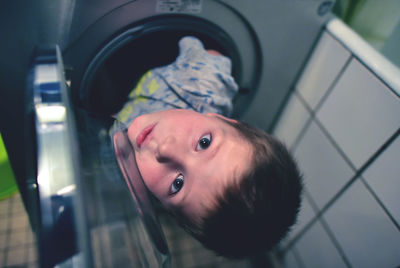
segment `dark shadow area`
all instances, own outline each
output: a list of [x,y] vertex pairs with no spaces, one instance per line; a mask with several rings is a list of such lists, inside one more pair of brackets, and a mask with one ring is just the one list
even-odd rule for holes
[[[166,65],[174,62],[179,52],[178,43],[181,38],[185,36],[194,36],[200,39],[203,43],[206,49],[214,49],[227,56],[237,63],[237,57],[234,50],[224,43],[214,38],[209,34],[195,32],[188,30],[180,30],[172,29],[145,33],[138,37],[127,37],[128,41],[122,40],[126,42],[107,57],[105,59],[94,72],[93,79],[87,83],[90,86],[86,89],[87,95],[85,99],[88,110],[97,114],[108,115],[118,112],[126,100],[127,96],[144,73],[152,68]],[[233,77],[237,72],[233,66]]]

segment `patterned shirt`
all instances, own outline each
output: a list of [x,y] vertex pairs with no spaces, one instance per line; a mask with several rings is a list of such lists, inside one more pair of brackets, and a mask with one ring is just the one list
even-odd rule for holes
[[117,120],[113,127],[113,132],[120,129],[127,127],[136,117],[146,113],[150,113],[173,108],[186,109],[191,109],[201,113],[207,113],[211,112],[229,116],[232,110],[232,100],[239,88],[231,75],[231,62],[229,58],[221,55],[212,55],[207,52],[200,40],[194,37],[184,37],[179,42],[179,55],[175,62],[166,66],[153,69],[143,75],[134,89],[130,92],[128,100],[122,109],[115,117]]

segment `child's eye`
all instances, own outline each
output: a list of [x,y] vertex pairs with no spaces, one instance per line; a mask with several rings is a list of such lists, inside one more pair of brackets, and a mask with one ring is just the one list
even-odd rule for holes
[[182,174],[180,174],[174,181],[171,186],[170,190],[171,194],[175,194],[180,191],[183,186],[184,182],[184,179]]
[[207,134],[203,136],[202,136],[199,141],[197,145],[196,150],[203,150],[207,149],[210,145],[212,140],[211,134]]

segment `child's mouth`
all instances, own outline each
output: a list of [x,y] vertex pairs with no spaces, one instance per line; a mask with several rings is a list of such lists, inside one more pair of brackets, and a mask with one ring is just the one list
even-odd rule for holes
[[136,143],[138,147],[139,149],[145,141],[146,139],[152,131],[156,124],[152,124],[144,128],[139,134],[136,139]]

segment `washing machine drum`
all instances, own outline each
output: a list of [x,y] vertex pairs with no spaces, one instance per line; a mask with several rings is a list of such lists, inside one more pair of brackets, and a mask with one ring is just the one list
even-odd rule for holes
[[[233,69],[234,76],[238,77],[239,73],[238,69],[240,65],[236,50],[226,35],[220,35],[221,40],[217,40],[211,36],[218,36],[217,28],[211,26],[206,33],[201,33],[168,24],[161,27],[156,26],[161,22],[157,22],[156,25],[151,24],[141,25],[146,32],[134,37],[136,29],[132,29],[124,33],[116,39],[111,42],[103,49],[87,71],[81,89],[81,98],[86,108],[99,114],[108,114],[117,112],[121,107],[127,96],[129,91],[133,89],[138,80],[146,71],[159,66],[163,66],[174,62],[178,54],[178,42],[182,37],[191,35],[197,37],[204,43],[207,48],[212,48],[232,58],[234,62],[233,66],[238,66]],[[153,31],[154,27],[158,30]]]
[[151,68],[166,65],[174,61],[178,54],[178,41],[185,36],[194,36],[200,39],[206,48],[216,50],[229,57],[232,61],[232,74],[239,86],[241,94],[235,100],[234,115],[240,114],[250,102],[254,92],[248,89],[256,88],[260,75],[261,61],[259,45],[256,37],[252,30],[243,18],[226,6],[215,1],[205,2],[194,11],[188,8],[179,13],[160,12],[157,8],[155,1],[140,1],[124,5],[98,20],[83,33],[64,51],[64,58],[67,66],[72,66],[71,76],[73,100],[86,109],[97,114],[108,115],[115,113],[119,110],[141,75]]

